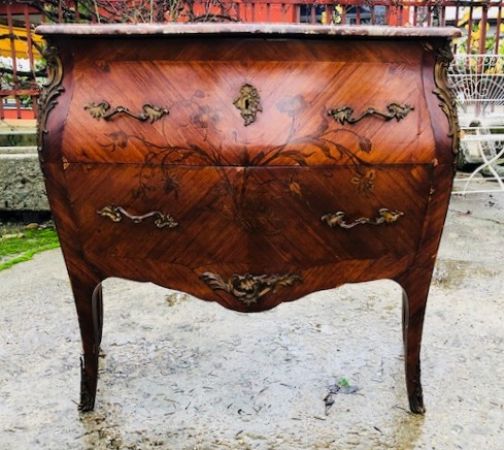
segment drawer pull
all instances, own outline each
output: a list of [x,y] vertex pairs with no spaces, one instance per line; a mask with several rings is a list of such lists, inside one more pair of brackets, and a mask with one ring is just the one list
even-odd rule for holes
[[169,113],[168,109],[148,104],[144,104],[142,107],[142,112],[138,114],[132,113],[127,107],[119,106],[112,108],[108,102],[104,101],[98,103],[93,102],[83,108],[94,118],[98,120],[102,119],[109,122],[115,115],[123,114],[129,116],[142,122],[148,121],[149,123],[153,123]]
[[206,283],[214,290],[224,290],[246,305],[255,304],[262,297],[270,292],[274,292],[279,287],[286,287],[302,282],[302,277],[297,274],[287,273],[289,274],[257,275],[248,274],[242,275],[234,274],[226,281],[219,275],[208,272],[201,274],[201,279]]
[[379,216],[372,218],[368,218],[364,217],[358,218],[350,222],[345,222],[345,213],[341,211],[334,213],[323,215],[320,219],[324,222],[331,228],[339,227],[349,229],[362,224],[369,224],[373,225],[390,224],[396,222],[404,213],[397,210],[390,210],[386,208],[381,208],[378,212]]
[[233,103],[235,107],[239,110],[242,117],[244,121],[244,126],[248,126],[256,121],[257,112],[262,112],[262,106],[260,102],[260,96],[256,88],[249,84],[245,84],[240,88],[240,92],[238,97],[234,99]]
[[394,119],[399,121],[405,118],[410,112],[414,110],[413,106],[406,104],[402,105],[397,103],[392,103],[386,106],[387,112],[382,112],[370,107],[358,117],[352,117],[354,111],[351,107],[347,106],[335,109],[328,110],[328,115],[334,117],[332,118],[343,126],[345,123],[354,124],[368,116],[376,116],[388,121]]
[[178,224],[171,215],[162,213],[158,211],[153,211],[139,216],[130,214],[123,208],[119,206],[106,206],[97,212],[98,215],[105,217],[116,223],[121,222],[125,216],[134,223],[141,223],[145,220],[154,217],[154,223],[157,228],[174,228],[178,226]]

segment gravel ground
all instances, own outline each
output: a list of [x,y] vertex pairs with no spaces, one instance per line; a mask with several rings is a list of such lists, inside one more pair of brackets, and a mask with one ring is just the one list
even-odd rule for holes
[[[400,325],[401,290],[393,281],[383,281],[347,286],[314,294],[264,313],[249,315],[228,311],[218,305],[199,301],[189,296],[150,285],[111,279],[104,283],[105,318],[103,352],[96,412],[78,414],[80,339],[68,280],[60,250],[46,252],[27,262],[0,273],[0,449],[286,449],[503,449],[504,423],[504,194],[453,198],[427,311],[422,359],[426,415],[420,418],[407,412]],[[333,405],[327,412],[323,401],[331,386],[343,378],[358,389],[356,393],[335,393]]]

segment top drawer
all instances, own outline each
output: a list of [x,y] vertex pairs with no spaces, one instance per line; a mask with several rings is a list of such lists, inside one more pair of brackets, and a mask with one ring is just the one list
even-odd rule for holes
[[[239,166],[284,165],[329,165],[375,163],[408,163],[431,162],[435,157],[434,140],[423,91],[421,70],[422,48],[418,43],[402,42],[400,46],[392,42],[326,41],[280,41],[254,40],[254,46],[244,38],[225,52],[205,41],[163,42],[165,51],[142,50],[141,41],[129,45],[138,48],[111,55],[97,51],[93,58],[84,58],[75,62],[73,93],[64,134],[64,155],[69,162],[153,162],[167,164]],[[179,52],[166,47],[180,45]],[[216,47],[224,45],[221,41],[214,41]]]

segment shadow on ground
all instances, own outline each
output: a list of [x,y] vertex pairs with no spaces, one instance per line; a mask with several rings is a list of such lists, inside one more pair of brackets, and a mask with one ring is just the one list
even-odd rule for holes
[[[504,195],[453,198],[426,316],[423,357],[423,378],[427,415],[421,418],[407,412],[400,325],[401,288],[389,280],[350,286],[314,294],[259,315],[241,314],[148,284],[108,280],[104,284],[105,305],[104,348],[96,411],[88,414],[77,413],[80,340],[65,267],[59,250],[50,251],[0,274],[0,449],[291,449],[501,449],[504,432],[504,257]],[[359,388],[354,394],[335,393],[333,406],[326,412],[324,401],[330,386],[342,379]]]

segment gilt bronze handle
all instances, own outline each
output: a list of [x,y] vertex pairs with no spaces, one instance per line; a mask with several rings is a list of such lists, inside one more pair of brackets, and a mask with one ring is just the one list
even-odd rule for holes
[[98,103],[93,102],[83,107],[94,118],[98,120],[102,119],[108,121],[117,115],[124,114],[142,122],[148,121],[149,123],[153,123],[169,113],[168,109],[148,104],[144,104],[142,107],[142,112],[138,114],[133,113],[126,107],[122,106],[118,106],[114,108],[106,101]]
[[328,115],[332,117],[336,121],[342,125],[346,123],[354,124],[368,116],[376,116],[388,121],[394,119],[399,121],[405,118],[410,112],[414,110],[413,106],[406,104],[391,103],[386,106],[387,112],[381,112],[372,107],[369,108],[357,117],[352,117],[354,112],[352,108],[348,106],[329,110]]
[[372,218],[360,217],[348,223],[345,219],[345,214],[342,210],[335,213],[326,214],[321,217],[322,222],[326,223],[330,228],[340,227],[345,229],[349,229],[362,224],[369,224],[373,225],[390,224],[396,222],[405,213],[397,210],[390,210],[386,208],[381,208],[378,212],[378,216]]
[[97,211],[97,214],[101,216],[109,219],[113,222],[117,223],[122,221],[124,217],[128,218],[134,223],[141,223],[145,220],[154,217],[154,225],[158,228],[174,228],[178,226],[178,224],[171,215],[156,211],[149,212],[143,215],[134,215],[127,212],[123,207],[110,205]]
[[233,274],[226,282],[220,275],[208,272],[201,274],[201,278],[212,290],[223,290],[234,296],[238,300],[248,306],[257,303],[259,299],[270,292],[274,292],[279,287],[286,287],[302,282],[301,276],[293,273],[268,275],[264,274],[260,275],[253,275],[249,273],[243,275]]

